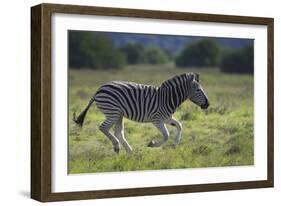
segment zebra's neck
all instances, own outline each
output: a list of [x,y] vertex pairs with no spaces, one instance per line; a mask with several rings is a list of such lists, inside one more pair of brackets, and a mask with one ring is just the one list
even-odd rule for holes
[[160,87],[160,104],[163,109],[171,114],[175,112],[178,107],[186,100],[188,99],[188,94],[187,85],[182,84],[175,82],[166,87]]

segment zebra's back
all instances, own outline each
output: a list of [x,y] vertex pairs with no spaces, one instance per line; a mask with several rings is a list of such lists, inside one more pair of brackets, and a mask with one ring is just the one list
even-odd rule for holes
[[158,106],[158,87],[153,86],[149,85],[145,85],[132,82],[117,81],[113,81],[108,83],[101,86],[95,95],[95,100],[98,107],[106,116],[121,115],[129,119],[140,122],[148,122],[152,120],[153,115],[157,112]]

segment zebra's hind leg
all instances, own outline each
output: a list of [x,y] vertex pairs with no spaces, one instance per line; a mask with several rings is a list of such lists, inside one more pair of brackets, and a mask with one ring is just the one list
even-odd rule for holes
[[127,153],[132,153],[132,149],[131,147],[127,141],[124,136],[124,126],[123,117],[119,117],[121,118],[116,122],[115,131],[115,135],[123,146],[125,147]]
[[107,118],[100,126],[99,128],[100,130],[101,131],[110,139],[114,147],[114,151],[117,153],[119,153],[120,148],[120,144],[118,139],[113,135],[109,132],[110,128],[116,123],[119,118],[115,119],[117,118]]
[[148,147],[158,147],[162,145],[162,144],[168,140],[169,136],[169,132],[166,127],[163,121],[158,121],[160,122],[155,122],[153,123],[158,129],[161,133],[162,134],[162,138],[158,140],[152,140],[148,145]]

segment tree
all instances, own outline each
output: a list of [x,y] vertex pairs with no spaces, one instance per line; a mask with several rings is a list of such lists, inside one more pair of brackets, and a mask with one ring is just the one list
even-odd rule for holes
[[151,64],[163,64],[168,62],[169,58],[167,54],[161,49],[158,47],[148,47],[145,51],[145,57],[146,63]]
[[141,44],[135,43],[129,43],[120,48],[122,52],[124,52],[127,57],[127,60],[129,64],[136,64],[143,63],[145,61],[144,48]]
[[160,48],[158,47],[145,47],[138,43],[129,43],[120,48],[120,50],[126,54],[127,58],[129,64],[161,64],[166,63],[169,59],[168,55]]
[[221,53],[220,51],[221,49],[219,45],[216,41],[209,39],[204,39],[196,42],[190,45],[185,47],[181,53],[176,58],[175,62],[177,67],[215,67],[219,66],[220,59],[221,57]]
[[221,71],[228,73],[253,73],[254,69],[254,50],[253,46],[247,46],[240,49],[235,50],[224,56],[222,60],[221,67]]
[[98,33],[81,31],[69,31],[69,66],[73,68],[81,68],[104,69],[119,69],[123,68],[126,63],[126,56],[120,51],[113,47],[111,40],[102,35]]

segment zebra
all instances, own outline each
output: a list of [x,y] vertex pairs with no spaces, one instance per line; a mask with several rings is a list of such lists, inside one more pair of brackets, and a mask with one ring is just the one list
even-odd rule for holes
[[[118,81],[111,81],[101,86],[93,96],[86,107],[76,119],[74,111],[73,120],[77,125],[82,126],[87,112],[93,103],[94,101],[100,111],[102,111],[106,118],[99,128],[102,133],[111,140],[115,152],[119,153],[120,147],[120,143],[123,145],[127,153],[132,153],[132,148],[124,137],[124,126],[123,117],[138,122],[150,122],[161,132],[162,138],[154,140],[151,140],[147,146],[152,147],[158,147],[168,140],[169,134],[165,124],[171,125],[176,127],[177,131],[176,137],[174,142],[174,146],[178,145],[180,141],[182,132],[182,124],[172,116],[176,110],[185,100],[189,99],[194,103],[203,109],[207,109],[209,106],[209,102],[208,98],[199,82],[199,74],[195,73],[186,73],[177,75],[163,82],[160,87],[149,85],[140,84],[132,82]],[[113,135],[110,130],[115,124],[115,130]]]

